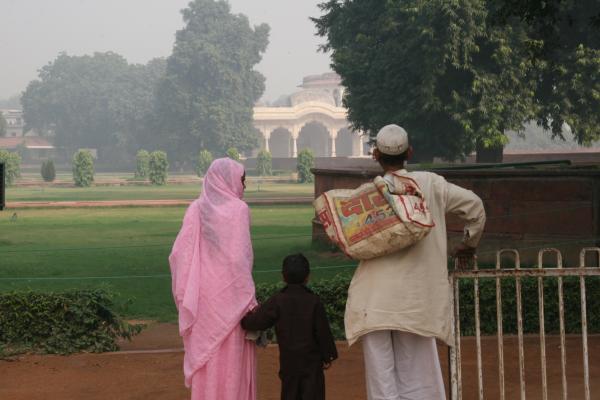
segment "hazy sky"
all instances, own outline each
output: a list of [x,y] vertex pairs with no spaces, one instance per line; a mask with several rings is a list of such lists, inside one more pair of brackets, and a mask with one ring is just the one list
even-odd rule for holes
[[[190,0],[0,0],[0,99],[4,99],[25,89],[28,82],[37,77],[37,70],[55,58],[59,52],[64,51],[71,55],[91,54],[96,51],[113,51],[124,56],[129,62],[144,63],[152,58],[169,56],[172,48],[175,32],[183,26],[180,10],[188,4]],[[229,0],[233,12],[246,14],[253,25],[266,22],[271,28],[268,48],[257,68],[267,78],[264,99],[273,100],[281,95],[293,92],[303,76],[329,71],[329,56],[316,51],[323,39],[314,36],[315,29],[308,16],[319,16],[317,5],[321,0]]]

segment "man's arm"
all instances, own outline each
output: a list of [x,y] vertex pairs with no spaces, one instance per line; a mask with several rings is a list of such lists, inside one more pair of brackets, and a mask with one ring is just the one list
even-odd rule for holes
[[473,192],[451,183],[446,183],[446,213],[452,214],[457,216],[465,222],[464,232],[462,242],[452,250],[452,255],[458,259],[459,267],[463,267],[472,259],[483,232],[486,219],[485,212],[481,199]]
[[266,302],[244,316],[241,322],[242,328],[249,331],[254,331],[265,330],[273,326],[278,319],[278,310],[274,296],[265,301]]

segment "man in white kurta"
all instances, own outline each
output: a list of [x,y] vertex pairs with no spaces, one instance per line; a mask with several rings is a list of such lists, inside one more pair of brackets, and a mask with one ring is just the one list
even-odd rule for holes
[[[396,125],[388,125],[378,132],[374,156],[387,174],[396,171],[415,180],[419,185],[432,215],[435,226],[426,237],[412,246],[392,254],[369,260],[361,261],[350,284],[345,314],[346,336],[351,346],[361,337],[365,362],[367,391],[369,400],[435,400],[446,398],[435,341],[436,337],[451,346],[453,342],[453,333],[451,329],[451,289],[448,278],[447,265],[447,237],[445,219],[445,214],[455,214],[465,222],[463,241],[454,251],[455,256],[464,257],[472,256],[482,234],[485,221],[485,213],[481,199],[472,192],[450,183],[437,174],[429,172],[408,172],[402,167],[412,152],[405,130]],[[384,175],[389,184],[394,182]]]

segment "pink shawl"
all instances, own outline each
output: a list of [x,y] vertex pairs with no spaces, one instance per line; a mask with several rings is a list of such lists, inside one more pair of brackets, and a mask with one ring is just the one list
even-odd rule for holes
[[214,160],[204,178],[202,195],[189,206],[169,258],[174,299],[179,313],[179,330],[185,346],[184,369],[186,386],[190,386],[193,374],[210,360],[221,344],[238,324],[247,311],[256,305],[254,284],[251,274],[253,262],[253,253],[250,238],[250,215],[248,205],[242,200],[243,188],[241,180],[244,170],[242,165],[228,158]]

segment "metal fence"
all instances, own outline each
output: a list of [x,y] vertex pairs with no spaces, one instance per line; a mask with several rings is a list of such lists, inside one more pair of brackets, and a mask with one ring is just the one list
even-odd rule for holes
[[[453,289],[453,326],[455,342],[449,353],[450,365],[450,391],[452,400],[459,400],[463,398],[463,380],[461,368],[461,355],[460,296],[460,280],[473,280],[473,288],[477,375],[477,389],[476,398],[482,400],[490,397],[484,392],[481,335],[480,292],[480,279],[495,279],[495,283],[498,365],[498,384],[499,388],[498,399],[506,400],[504,352],[504,343],[502,299],[502,288],[501,279],[515,279],[516,312],[518,347],[520,400],[526,400],[526,384],[538,384],[544,400],[548,400],[548,389],[546,355],[546,339],[544,309],[544,278],[553,277],[557,279],[559,316],[561,376],[562,399],[569,399],[567,380],[567,357],[565,343],[565,311],[563,287],[563,277],[579,277],[581,308],[581,334],[583,366],[583,383],[585,400],[590,400],[590,384],[588,352],[588,329],[586,303],[586,276],[600,276],[600,268],[586,266],[586,254],[591,253],[597,255],[600,266],[600,247],[591,247],[580,250],[580,267],[564,269],[561,252],[554,248],[545,248],[538,252],[538,265],[534,268],[521,268],[519,251],[512,249],[506,249],[496,252],[496,269],[478,269],[476,259],[472,270],[456,270],[451,273],[450,278]],[[526,382],[525,359],[523,332],[523,312],[521,279],[524,277],[537,277],[538,299],[540,359],[541,367],[541,380],[536,383]],[[503,268],[500,261],[504,255],[512,255],[514,259],[514,268]],[[544,255],[549,253],[555,256],[556,268],[544,267]]]

